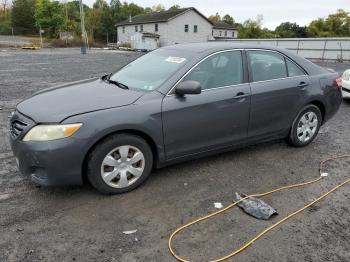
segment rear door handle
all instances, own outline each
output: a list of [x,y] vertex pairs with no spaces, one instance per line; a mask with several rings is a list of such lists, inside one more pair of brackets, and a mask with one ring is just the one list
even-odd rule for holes
[[299,88],[302,89],[306,89],[304,88],[308,86],[308,83],[304,82],[300,82],[298,85]]

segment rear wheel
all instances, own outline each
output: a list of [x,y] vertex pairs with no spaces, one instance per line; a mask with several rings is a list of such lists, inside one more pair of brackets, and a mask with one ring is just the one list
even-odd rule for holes
[[322,115],[318,107],[314,105],[308,105],[302,109],[298,115],[293,122],[293,124],[289,135],[288,142],[292,145],[298,147],[302,147],[307,145],[311,143],[317,135],[321,125],[322,121]]
[[130,191],[134,189],[146,180],[151,171],[153,163],[153,157],[151,149],[145,140],[138,136],[126,134],[117,134],[119,135],[114,135],[104,140],[99,144],[95,148],[88,158],[87,169],[87,175],[90,182],[99,192],[106,194],[115,194]]

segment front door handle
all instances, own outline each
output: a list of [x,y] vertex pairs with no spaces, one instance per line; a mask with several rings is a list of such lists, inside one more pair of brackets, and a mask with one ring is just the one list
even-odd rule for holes
[[246,97],[250,95],[243,92],[238,92],[234,98],[238,99],[245,98]]
[[299,88],[302,89],[306,89],[304,88],[308,86],[308,83],[304,82],[300,82],[298,85]]

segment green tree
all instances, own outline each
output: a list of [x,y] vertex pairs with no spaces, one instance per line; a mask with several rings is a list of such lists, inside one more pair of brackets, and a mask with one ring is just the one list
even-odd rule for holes
[[97,1],[93,4],[93,8],[86,13],[86,26],[87,30],[92,38],[95,40],[104,40],[107,36],[107,32],[103,29],[104,25],[102,22],[102,18],[104,14],[111,15],[110,8],[106,1],[102,0],[95,0]]
[[235,24],[235,22],[233,18],[233,17],[228,14],[226,14],[222,19],[222,21],[228,24],[233,25]]
[[330,14],[325,21],[326,26],[329,32],[334,36],[350,36],[350,18],[349,13],[344,11],[343,9],[339,9],[335,14]]
[[63,7],[58,1],[42,0],[36,0],[35,7],[35,20],[37,27],[41,27],[46,33],[50,37],[58,37],[61,30],[64,30],[65,24],[64,12]]
[[284,22],[277,26],[275,30],[275,33],[277,37],[286,38],[300,38],[307,37],[307,29],[306,27],[302,27],[296,24],[297,23]]
[[311,22],[307,28],[308,35],[312,37],[343,37],[350,36],[350,18],[349,13],[339,8],[335,14],[330,14],[326,19],[322,18],[318,18],[318,19]]
[[36,34],[37,30],[35,26],[35,0],[14,0],[12,9],[11,20],[12,27],[14,27],[15,33],[24,34]]
[[180,5],[177,4],[172,6],[167,10],[176,10],[181,9]]

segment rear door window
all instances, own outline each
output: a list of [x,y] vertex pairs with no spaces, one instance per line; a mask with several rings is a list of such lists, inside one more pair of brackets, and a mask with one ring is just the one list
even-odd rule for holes
[[229,86],[240,84],[243,82],[243,74],[242,57],[240,51],[228,51],[215,54],[207,58],[196,66],[182,81],[191,80],[200,82],[201,86],[203,90],[208,89],[220,87]]
[[305,72],[298,66],[294,63],[290,61],[287,58],[286,60],[288,71],[289,78],[290,77],[292,77],[305,75]]
[[253,82],[270,80],[283,78],[287,78],[287,70],[284,58],[283,56],[275,52],[265,51],[248,51],[249,60],[252,74],[252,78]]

